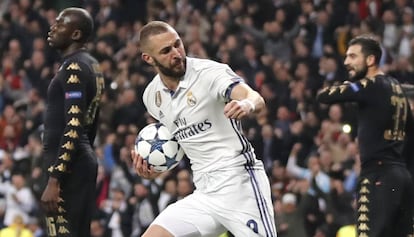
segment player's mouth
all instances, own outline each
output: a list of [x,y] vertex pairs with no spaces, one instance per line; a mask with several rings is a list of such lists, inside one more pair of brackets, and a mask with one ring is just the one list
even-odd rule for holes
[[348,73],[355,72],[355,68],[351,66],[347,66],[346,68],[348,72]]
[[180,68],[184,67],[184,60],[180,59],[178,59],[174,61],[172,65],[174,68]]
[[50,44],[51,40],[52,42],[53,40],[54,35],[50,32],[48,34],[47,40]]

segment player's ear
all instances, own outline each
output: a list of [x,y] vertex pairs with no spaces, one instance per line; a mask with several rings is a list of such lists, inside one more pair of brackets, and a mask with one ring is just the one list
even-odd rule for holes
[[82,37],[82,31],[80,30],[74,30],[72,34],[72,39],[75,41],[79,41]]
[[151,65],[153,65],[154,62],[152,57],[149,55],[145,53],[142,53],[141,58],[147,63]]
[[376,61],[375,56],[373,55],[369,55],[368,57],[367,55],[366,62],[366,63],[368,67],[373,66],[375,65]]

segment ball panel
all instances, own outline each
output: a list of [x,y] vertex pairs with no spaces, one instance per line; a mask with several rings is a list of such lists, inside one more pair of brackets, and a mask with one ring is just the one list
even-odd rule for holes
[[158,131],[155,125],[156,124],[151,124],[149,125],[148,125],[142,129],[141,130],[138,135],[140,140],[146,140],[155,139],[157,135],[157,131]]
[[157,134],[157,138],[163,140],[169,140],[173,139],[173,137],[171,133],[169,131],[165,126],[162,126],[158,128]]
[[160,123],[154,123],[148,125],[142,129],[137,136],[135,143],[135,148],[136,152],[142,156],[146,161],[147,159],[148,164],[153,166],[155,170],[159,172],[163,172],[172,169],[178,165],[180,160],[184,157],[184,152],[174,137],[164,125]]
[[159,150],[155,150],[149,154],[148,159],[148,163],[155,166],[160,166],[165,164],[166,163],[166,159],[164,154],[160,151]]
[[170,141],[165,142],[162,146],[163,151],[166,156],[171,158],[175,156],[177,154],[178,148],[178,143],[170,140]]
[[147,141],[143,140],[137,143],[135,147],[135,151],[141,156],[144,158],[148,157],[149,153],[150,154],[152,146],[150,145],[152,144]]

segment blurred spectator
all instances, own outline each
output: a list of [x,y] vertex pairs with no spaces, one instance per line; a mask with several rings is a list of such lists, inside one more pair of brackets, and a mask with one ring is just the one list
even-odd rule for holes
[[18,145],[23,125],[21,119],[16,112],[15,108],[11,105],[6,105],[3,112],[0,117],[0,149],[3,149],[7,151],[12,152]]
[[110,190],[109,199],[105,200],[100,208],[100,209],[105,217],[106,223],[106,228],[107,236],[118,237],[128,236],[131,232],[131,222],[129,214],[129,210],[127,208],[127,198],[123,190],[118,188],[114,188]]
[[32,234],[33,232],[33,237],[46,237],[46,232],[42,227],[40,221],[36,218],[38,217],[31,217],[28,222],[27,227],[31,232]]
[[28,143],[28,136],[39,129],[43,122],[43,118],[45,110],[45,103],[44,99],[40,96],[39,90],[32,88],[27,91],[27,96],[24,98],[15,102],[14,105],[16,108],[16,112],[18,112],[22,122],[24,125],[22,129],[22,134],[18,144],[21,146]]
[[166,177],[163,181],[163,183],[160,194],[158,200],[158,209],[160,212],[166,208],[169,204],[174,203],[177,199],[177,180],[172,176],[168,177]]
[[336,234],[336,237],[356,237],[356,226],[354,225],[346,225],[341,227]]
[[34,88],[42,99],[46,99],[47,92],[47,88],[52,77],[52,68],[48,64],[46,56],[44,51],[39,49],[40,50],[34,50],[32,54],[30,59],[26,60],[24,63],[25,75],[27,78],[27,82],[31,84],[27,86]]
[[22,217],[19,215],[15,215],[12,222],[11,222],[9,226],[5,227],[0,230],[0,237],[10,237],[14,236],[25,237],[34,237],[34,236],[30,229],[27,228],[24,222]]
[[192,175],[188,169],[183,169],[177,172],[177,200],[181,199],[192,193],[194,193],[193,192],[195,188],[192,180]]
[[122,132],[130,125],[136,125],[140,124],[141,125],[146,123],[141,119],[143,119],[142,115],[144,112],[144,107],[136,106],[137,102],[137,97],[136,92],[132,89],[127,89],[123,91],[118,100],[118,105],[113,114],[113,118],[112,123],[113,127],[117,129],[119,133]]
[[141,236],[151,223],[159,212],[157,204],[153,202],[155,201],[147,187],[143,184],[139,182],[134,183],[133,194],[128,200],[128,204],[130,205],[132,212],[132,230],[131,237],[137,237]]
[[[341,62],[349,39],[360,34],[370,33],[382,40],[384,50],[381,67],[402,82],[412,84],[414,62],[413,3],[407,0],[361,1],[310,1],[264,0],[250,1],[184,0],[172,1],[144,0],[56,1],[0,0],[0,53],[2,57],[0,80],[0,185],[10,185],[12,173],[24,171],[28,186],[32,189],[34,196],[38,197],[43,173],[39,161],[43,151],[40,147],[44,102],[51,75],[59,69],[59,55],[46,44],[46,31],[55,20],[58,11],[70,5],[85,7],[94,16],[97,38],[87,46],[98,59],[104,74],[106,88],[95,147],[100,156],[100,177],[97,183],[97,204],[101,204],[112,195],[111,189],[122,189],[125,197],[132,197],[135,182],[141,182],[148,191],[148,200],[160,210],[178,198],[183,197],[194,190],[190,173],[183,171],[190,165],[186,162],[152,182],[137,179],[131,171],[129,152],[133,146],[133,141],[140,128],[154,121],[142,108],[142,90],[154,74],[152,68],[143,62],[139,54],[138,32],[144,23],[154,19],[170,22],[182,35],[188,53],[196,57],[213,59],[230,64],[250,85],[258,90],[266,101],[267,109],[243,122],[244,130],[261,158],[266,160],[278,214],[283,193],[290,192],[295,195],[297,204],[302,205],[306,236],[333,236],[332,223],[336,224],[343,216],[332,215],[346,205],[331,201],[334,192],[354,193],[359,173],[359,156],[357,146],[355,119],[355,107],[348,105],[328,107],[315,103],[314,96],[323,86],[347,80],[347,76]],[[310,171],[323,170],[329,184],[329,192],[313,193],[317,187],[324,187],[321,182],[292,175],[292,165],[287,166],[289,154],[296,149],[293,143],[301,143],[301,149],[296,153],[295,167]],[[98,215],[92,224],[93,237],[104,236],[103,231],[107,225],[104,218]],[[343,174],[340,179],[333,174],[333,169],[341,169]],[[130,219],[133,211],[129,205],[126,210]],[[350,125],[351,131],[345,133],[343,125]],[[38,220],[38,228],[44,229],[43,222]],[[270,142],[270,152],[263,147]],[[0,195],[0,203],[6,199]]]
[[26,185],[26,178],[22,174],[16,173],[12,175],[10,183],[2,183],[0,186],[0,191],[5,197],[5,214],[3,222],[4,226],[8,226],[12,224],[15,216],[18,215],[21,217],[24,224],[28,224],[29,218],[37,208],[37,203],[30,189]]
[[299,202],[295,194],[293,193],[286,193],[282,196],[280,204],[274,204],[277,205],[281,205],[280,209],[276,210],[276,219],[278,234],[278,236],[283,237],[291,237],[306,236],[306,231],[304,223],[304,216],[303,203]]
[[333,36],[334,27],[329,23],[332,23],[331,19],[331,15],[324,9],[319,9],[316,13],[313,20],[312,16],[307,16],[312,17],[308,19],[315,22],[306,24],[306,32],[307,30],[306,40],[312,56],[314,58],[319,58],[323,56],[324,52],[324,47],[329,44],[330,46],[334,45],[334,41]]
[[287,163],[282,159],[281,150],[282,152],[282,143],[281,139],[276,136],[274,132],[274,128],[272,124],[266,124],[261,127],[261,132],[258,141],[252,143],[255,148],[256,156],[263,161],[266,172],[270,174],[274,161],[278,160],[278,161],[283,164]]
[[273,164],[270,176],[270,180],[272,191],[272,196],[274,200],[278,200],[282,198],[282,196],[285,192],[287,189],[290,179],[286,171],[285,165],[281,164],[280,161],[277,160],[273,162]]
[[[293,147],[286,167],[288,174],[295,178],[300,179],[304,179],[311,183],[314,178],[318,188],[324,193],[328,193],[330,190],[330,181],[329,177],[321,168],[321,164],[319,158],[316,154],[311,154],[308,158],[308,168],[303,168],[298,166],[296,161],[298,152],[300,151],[301,147],[300,143],[296,143]],[[308,191],[311,195],[316,195],[315,191],[311,186]]]
[[97,218],[98,219],[92,219],[91,224],[91,237],[105,237],[105,227],[101,220]]

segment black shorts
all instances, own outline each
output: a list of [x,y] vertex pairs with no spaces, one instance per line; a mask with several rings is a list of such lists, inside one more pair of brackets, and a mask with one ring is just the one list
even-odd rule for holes
[[413,182],[409,173],[405,166],[401,165],[389,164],[385,164],[381,162],[377,162],[368,168],[362,168],[357,193],[357,228],[358,236],[381,237],[406,237],[413,234],[413,227],[414,191]]
[[61,192],[60,196],[61,200],[59,203],[59,213],[55,215],[46,215],[46,221],[48,236],[53,236],[78,237],[82,236],[86,237],[90,236],[90,224],[93,212],[95,211],[96,187],[97,165],[97,159],[92,149],[82,149],[78,154],[72,165],[70,173],[65,176],[60,184]]

